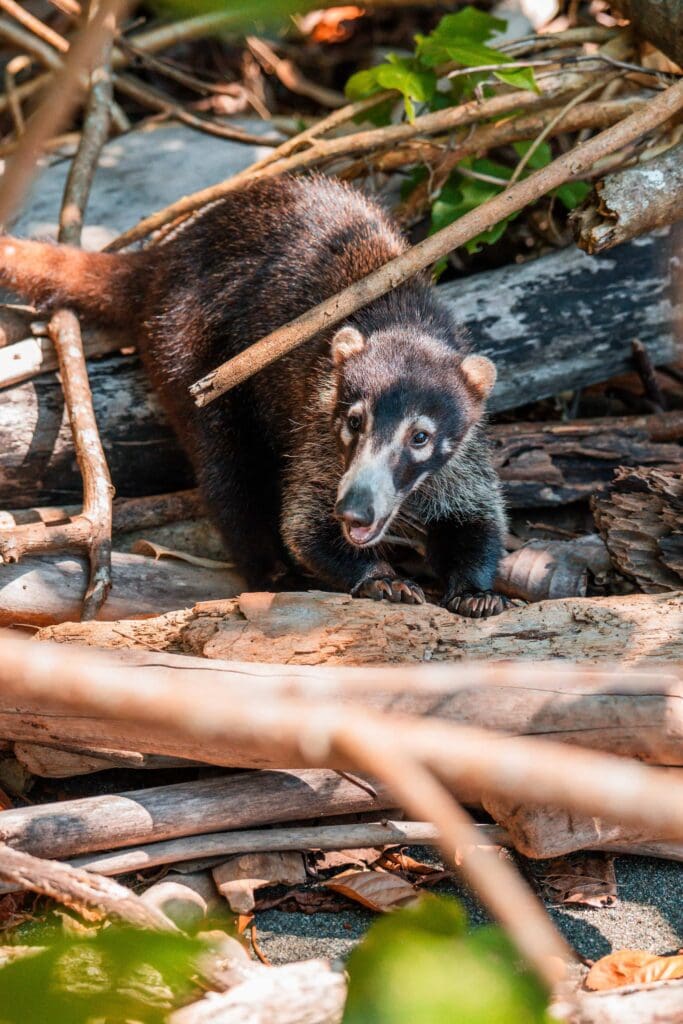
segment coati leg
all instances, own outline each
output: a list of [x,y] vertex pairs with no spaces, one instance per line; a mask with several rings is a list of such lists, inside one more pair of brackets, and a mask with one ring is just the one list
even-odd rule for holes
[[338,590],[350,593],[355,597],[389,601],[396,603],[421,604],[426,600],[421,589],[415,582],[400,578],[389,563],[379,558],[374,548],[354,548],[343,538],[339,523],[333,516],[334,496],[310,481],[307,487],[285,486],[281,531],[286,544],[296,561],[317,579]]
[[245,578],[248,590],[267,590],[275,588],[288,569],[289,559],[280,538],[278,526],[278,472],[273,456],[259,439],[259,432],[250,419],[235,409],[217,407],[203,410],[197,414],[194,424],[193,461],[202,493],[208,510],[223,536],[238,571]]
[[503,547],[499,526],[495,521],[482,518],[465,522],[452,518],[430,524],[427,541],[427,558],[434,570],[445,585],[442,605],[454,613],[473,618],[486,617],[500,613],[512,606],[508,598],[493,591],[497,568],[503,553]]

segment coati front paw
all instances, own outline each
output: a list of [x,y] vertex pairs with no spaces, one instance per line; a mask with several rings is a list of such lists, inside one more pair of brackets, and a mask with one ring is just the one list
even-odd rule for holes
[[491,591],[481,591],[477,592],[466,592],[459,594],[447,595],[442,604],[450,611],[465,617],[478,618],[485,618],[502,613],[513,606],[513,602],[505,596]]
[[353,597],[377,600],[387,600],[393,603],[420,604],[425,603],[425,597],[421,587],[412,581],[389,577],[376,577],[368,576],[356,585],[351,592]]

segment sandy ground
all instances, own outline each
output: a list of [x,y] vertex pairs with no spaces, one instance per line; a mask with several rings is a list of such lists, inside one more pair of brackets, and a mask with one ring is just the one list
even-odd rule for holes
[[[580,954],[593,960],[619,948],[640,948],[655,953],[673,953],[683,946],[683,864],[647,858],[617,858],[618,902],[610,908],[551,908],[551,913],[563,933]],[[310,915],[270,910],[257,914],[258,938],[264,952],[275,964],[316,956],[344,959],[375,918],[375,914],[349,905],[349,909],[339,913],[317,913]],[[486,921],[486,915],[467,892],[460,887],[449,885],[435,891],[447,892],[464,900],[473,923]]]

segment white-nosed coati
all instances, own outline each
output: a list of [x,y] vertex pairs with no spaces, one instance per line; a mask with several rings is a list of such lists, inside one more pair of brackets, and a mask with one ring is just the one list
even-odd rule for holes
[[150,377],[190,455],[207,504],[250,588],[268,588],[284,571],[302,570],[323,584],[361,596],[413,603],[425,600],[419,586],[396,572],[385,558],[385,534],[411,526],[421,529],[430,567],[443,584],[445,606],[474,617],[502,611],[508,602],[492,592],[505,524],[499,485],[480,426],[485,402],[496,377],[491,361],[468,353],[464,337],[425,279],[415,278],[356,312],[340,329],[328,329],[204,409],[195,408],[187,387],[215,366],[404,251],[405,243],[380,208],[361,194],[329,178],[280,178],[257,181],[206,207],[155,247],[124,254],[94,253],[6,237],[0,239],[0,283],[46,308],[69,305],[87,318],[132,329]]

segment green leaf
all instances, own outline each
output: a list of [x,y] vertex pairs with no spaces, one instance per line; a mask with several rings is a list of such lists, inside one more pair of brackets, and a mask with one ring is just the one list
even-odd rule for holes
[[[502,190],[502,185],[470,178],[463,175],[456,170],[451,175],[432,206],[430,228],[430,234],[438,231],[459,219],[465,214],[477,208]],[[479,251],[482,245],[495,243],[502,237],[509,223],[518,216],[518,211],[505,218],[489,229],[479,234],[465,244],[466,251],[471,254]],[[513,172],[509,167],[487,158],[463,160],[460,166],[484,174],[508,180]]]
[[[535,150],[525,166],[532,170],[536,170],[544,167],[552,161],[552,152],[549,143],[543,141]],[[513,144],[513,148],[520,157],[525,156],[533,144],[531,141],[521,141]]]
[[585,182],[579,181],[568,182],[556,189],[553,193],[563,204],[567,210],[572,210],[582,202],[591,190],[591,186]]
[[402,58],[390,53],[387,62],[370,69],[358,72],[350,78],[346,85],[346,94],[348,98],[355,101],[366,98],[386,89],[393,89],[403,95],[408,118],[412,121],[415,113],[413,101],[429,102],[435,94],[437,81],[435,75],[431,70],[423,68],[414,58]]
[[484,929],[471,935],[465,934],[464,915],[456,901],[427,897],[415,907],[398,911],[381,919],[372,926],[363,942],[352,953],[348,963],[350,979],[343,1024],[512,1024],[542,1024],[548,997],[541,983],[529,972],[520,968],[515,952],[497,929]]

